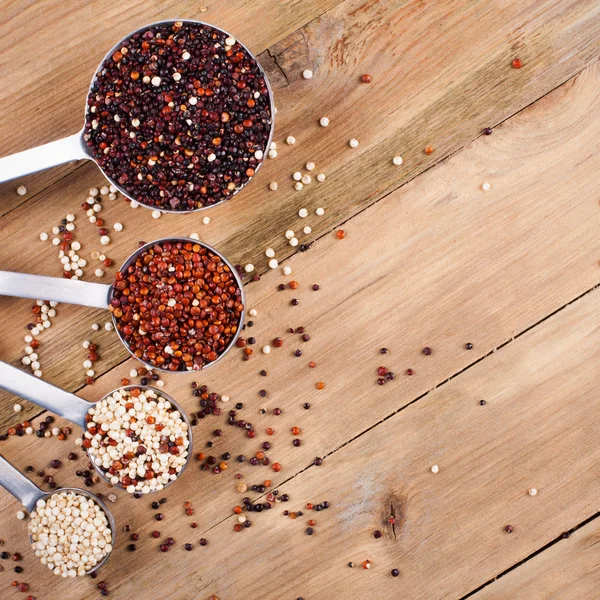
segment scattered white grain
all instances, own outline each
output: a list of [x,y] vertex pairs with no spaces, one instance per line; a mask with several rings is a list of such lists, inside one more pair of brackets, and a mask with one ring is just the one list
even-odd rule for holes
[[160,218],[162,214],[160,211],[156,210],[152,211],[152,218],[156,219]]
[[123,225],[119,222],[115,223],[114,222],[113,229],[118,232],[119,232],[123,230]]
[[284,266],[282,270],[282,273],[287,276],[292,274],[292,268],[288,266]]
[[255,269],[254,265],[250,263],[247,263],[244,268],[245,272],[250,273]]
[[312,179],[310,175],[306,174],[302,177],[301,181],[303,185],[309,185],[312,181]]
[[45,232],[40,233],[40,237],[39,235],[41,241],[47,241],[49,237],[47,233]]
[[295,237],[294,237],[289,240],[289,244],[293,247],[296,247],[299,243],[298,239]]
[[317,175],[316,178],[318,182],[322,182],[325,181],[326,177],[327,176],[323,173],[321,173]]
[[257,309],[252,308],[254,309],[250,309],[249,314],[251,316],[256,317],[258,313],[257,310]]
[[265,354],[269,354],[271,351],[271,347],[268,345],[266,345],[262,347],[262,352]]
[[318,207],[315,212],[318,216],[322,216],[326,213],[325,212],[324,208],[320,207]]
[[288,145],[292,145],[296,143],[296,139],[291,135],[287,137],[286,140],[285,140]]
[[203,216],[202,222],[204,225],[208,225],[211,221],[210,217],[206,216],[204,218]]
[[315,163],[313,162],[307,162],[305,166],[306,170],[311,171],[315,169]]
[[325,117],[322,117],[319,122],[322,127],[327,127],[330,123],[330,122],[329,118]]
[[269,189],[272,191],[276,191],[278,188],[278,183],[275,181],[274,181],[269,184]]
[[268,258],[272,258],[275,257],[275,251],[274,249],[269,247],[269,248],[266,249],[265,254]]
[[296,182],[294,185],[295,190],[298,191],[302,190],[303,188],[304,187],[302,182]]
[[395,166],[399,166],[402,165],[403,161],[402,157],[400,156],[394,156],[392,160],[392,161]]
[[292,178],[296,181],[300,181],[302,178],[302,173],[299,171],[297,171],[293,173]]
[[534,496],[536,496],[538,492],[536,488],[531,488],[528,490],[528,494],[533,497]]
[[484,182],[481,187],[483,191],[487,191],[491,190],[491,184],[488,182]]
[[435,474],[439,472],[439,466],[437,464],[433,464],[431,468],[431,472]]
[[275,269],[278,267],[278,263],[277,259],[273,258],[274,259],[269,260],[268,265],[271,269]]
[[103,270],[98,268],[98,269],[95,270],[95,276],[101,278],[99,277],[103,277],[105,273],[104,272]]
[[295,234],[293,230],[288,230],[285,232],[285,236],[288,240],[295,236]]
[[299,217],[302,218],[306,218],[308,215],[308,210],[305,208],[301,208],[298,213]]
[[27,191],[27,189],[23,184],[16,189],[18,195],[22,196],[26,195]]
[[13,407],[14,412],[18,413],[22,411],[22,405],[21,405],[17,403]]
[[312,70],[308,69],[305,69],[302,74],[303,78],[306,79],[310,79],[313,77],[313,73]]
[[357,148],[359,144],[359,142],[357,139],[353,138],[351,139],[350,139],[348,143],[351,148]]

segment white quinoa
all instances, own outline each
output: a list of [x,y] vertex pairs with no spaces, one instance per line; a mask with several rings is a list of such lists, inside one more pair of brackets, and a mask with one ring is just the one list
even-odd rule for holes
[[83,576],[101,562],[112,549],[112,534],[107,516],[100,506],[91,498],[70,491],[55,493],[46,500],[40,499],[31,515],[28,526],[31,537],[33,550],[40,561],[56,574],[65,577]]

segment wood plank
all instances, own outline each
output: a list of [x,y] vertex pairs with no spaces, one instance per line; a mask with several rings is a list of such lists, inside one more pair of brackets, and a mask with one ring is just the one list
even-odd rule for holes
[[[340,0],[288,0],[274,3],[267,0],[256,0],[250,3],[239,0],[230,0],[226,3],[210,0],[192,3],[179,0],[164,0],[159,3],[131,0],[126,3],[108,3],[96,0],[86,2],[50,0],[32,3],[27,0],[14,0],[6,7],[0,25],[0,136],[3,156],[72,134],[82,127],[85,98],[92,77],[98,64],[108,50],[121,38],[144,24],[168,18],[192,18],[213,23],[239,37],[256,55],[342,1]],[[71,165],[0,186],[3,212],[18,205],[23,200],[15,194],[16,187],[24,182],[33,196],[75,168]]]
[[[399,582],[374,578],[397,565],[406,597],[437,597],[466,593],[588,516],[594,506],[595,418],[587,408],[595,391],[599,293],[598,289],[426,397],[339,450],[345,443],[439,383],[446,373],[457,372],[598,282],[598,190],[595,176],[600,123],[599,66],[595,66],[473,145],[345,224],[348,236],[343,240],[328,236],[290,262],[300,283],[300,307],[285,309],[292,293],[274,291],[281,278],[274,271],[248,287],[251,303],[259,312],[252,333],[259,339],[257,349],[290,326],[304,325],[313,338],[305,345],[286,335],[284,348],[240,363],[233,357],[200,376],[211,388],[247,405],[243,412],[262,434],[254,441],[226,431],[212,451],[252,454],[264,438],[264,427],[275,426],[273,459],[284,465],[280,475],[232,463],[223,476],[198,472],[194,462],[184,480],[167,491],[169,513],[162,529],[182,544],[208,533],[211,553],[163,555],[162,572],[184,568],[190,578],[201,577],[198,590],[181,589],[178,577],[161,592],[166,597],[187,598],[202,591],[229,597],[242,590],[244,597],[331,597],[331,586],[353,586],[359,599],[374,582],[383,593]],[[318,535],[325,553],[311,552],[301,523],[270,517],[268,529],[259,515],[247,546],[230,537],[231,521],[217,526],[239,500],[232,474],[241,473],[251,485],[269,476],[277,486],[308,466],[313,457],[330,454],[321,470],[310,468],[281,487],[292,495],[291,509],[300,509],[306,501],[332,500],[336,510],[318,515]],[[144,534],[139,554],[127,554],[123,538],[105,577],[125,595],[132,592],[125,581],[133,571],[144,581],[149,532],[156,526],[147,512],[148,500],[121,498],[114,506],[120,524],[129,521]],[[39,469],[71,445],[13,437],[1,449],[22,468],[30,462]],[[388,536],[378,547],[369,533],[382,524],[390,505],[404,517],[394,542]],[[131,360],[83,391],[86,397],[96,397],[115,386],[133,364]],[[377,387],[374,370],[383,361],[377,350],[382,344],[392,348],[384,363],[398,372],[398,381]],[[189,378],[172,376],[166,388],[191,411],[198,404],[189,396]],[[9,501],[3,510],[2,538],[15,540],[24,525],[5,518],[17,508]],[[200,528],[192,533],[178,507],[189,498],[197,508]],[[367,574],[344,571],[344,563],[370,557],[380,570]],[[207,420],[196,428],[196,448],[200,450],[220,420]],[[58,595],[66,583],[40,573],[30,560],[26,567]],[[304,445],[293,449],[287,430],[296,424],[302,428]],[[260,407],[284,407],[282,417],[257,415]],[[57,473],[59,483],[75,483],[71,468]],[[92,597],[85,581],[74,584],[81,597]],[[494,187],[486,194],[478,188],[488,175]],[[427,470],[434,461],[442,467],[437,480]],[[501,528],[511,522],[517,529],[510,539]],[[434,349],[429,358],[419,352],[426,342]],[[305,350],[302,359],[290,357],[293,347]],[[400,375],[410,365],[417,372],[412,378]],[[541,491],[534,499],[525,493],[533,485]],[[261,386],[270,392],[264,400],[255,395]],[[474,352],[460,349],[467,340],[475,344]],[[316,281],[322,286],[318,293],[305,289]],[[326,389],[315,391],[316,380],[326,381]],[[312,358],[319,363],[315,372],[306,368]],[[270,372],[266,379],[255,375],[263,367]],[[568,468],[574,479],[558,476]]]
[[[296,34],[273,50],[279,64],[291,74],[277,91],[279,158],[266,164],[258,181],[244,191],[245,196],[211,211],[213,222],[203,229],[200,215],[163,217],[158,223],[140,208],[135,217],[118,202],[107,207],[111,222],[120,220],[127,228],[107,250],[119,264],[141,239],[199,230],[205,240],[220,247],[236,263],[252,262],[263,272],[267,265],[263,252],[268,245],[276,249],[281,261],[294,253],[282,234],[289,226],[297,230],[306,223],[296,217],[298,208],[325,206],[328,212],[322,220],[311,217],[312,234],[302,237],[301,242],[314,240],[399,185],[472,138],[484,125],[495,124],[548,90],[595,58],[599,49],[597,7],[594,3],[558,3],[532,2],[529,6],[531,18],[522,29],[531,54],[522,70],[510,69],[506,40],[523,20],[522,4],[501,5],[491,24],[487,4],[456,3],[456,18],[449,19],[441,3],[421,9],[415,5],[369,2],[362,4],[352,1],[334,9],[302,30],[301,37],[310,40],[310,55],[301,60]],[[86,165],[1,221],[8,247],[20,248],[23,228],[37,222],[44,229],[62,215],[75,211],[87,188],[99,182],[94,165]],[[75,390],[80,384],[80,342],[89,335],[88,325],[101,317],[89,310],[75,313],[78,325],[55,342],[61,350],[49,358],[45,374],[57,383]],[[325,183],[298,193],[282,182],[279,192],[265,194],[263,185],[272,179],[285,180],[308,159],[313,159],[330,176]],[[15,251],[5,258],[4,268],[51,274],[60,273],[52,251],[28,258]],[[384,53],[373,26],[384,21],[408,26],[403,35],[394,37]],[[99,373],[111,368],[125,356],[109,338]],[[16,321],[7,333],[6,348],[20,347],[22,325]],[[458,42],[462,26],[477,30],[477,41],[470,49]],[[318,76],[310,82],[298,79],[301,62],[312,65]],[[369,69],[376,80],[370,85],[356,84],[357,73]],[[333,120],[326,132],[313,122],[326,110]],[[422,38],[428,28],[441,28],[441,35],[425,45]],[[392,166],[389,158],[401,150],[406,162],[401,169]],[[358,152],[352,152],[345,144],[353,134],[362,140]],[[280,141],[290,132],[299,139],[296,147],[286,147]],[[427,158],[422,149],[429,139],[439,151]],[[422,54],[426,69],[414,69],[414,51]],[[3,410],[0,425],[15,416]],[[362,107],[375,105],[379,112],[365,111]],[[94,239],[89,228],[82,240]],[[307,124],[305,131],[298,131],[297,123]],[[52,347],[56,328],[47,342]],[[19,360],[14,350],[7,358]],[[76,338],[78,342],[71,346],[66,340]],[[338,56],[343,39],[343,60]],[[436,140],[450,136],[442,145]],[[399,150],[398,139],[406,146]]]
[[534,600],[543,599],[578,600],[596,597],[600,586],[599,551],[600,525],[597,519],[574,532],[566,539],[562,539],[544,552],[534,557],[513,571],[500,578],[473,596],[474,600],[498,600],[509,598],[516,600]]
[[[153,519],[148,500],[121,499],[113,506],[119,523],[129,523],[141,534],[138,553],[126,552],[127,539],[121,539],[110,564],[102,575],[112,592],[126,598],[142,593],[147,600],[239,597],[264,600],[303,597],[312,599],[390,597],[400,593],[404,599],[460,597],[594,513],[600,486],[595,467],[600,457],[597,439],[600,415],[591,409],[597,394],[597,363],[600,358],[600,289],[596,289],[452,380],[327,457],[322,467],[311,467],[279,487],[291,500],[263,514],[252,514],[253,528],[238,534],[233,532],[234,516],[200,534],[191,529],[181,507],[184,500],[191,500],[202,521],[206,504],[217,501],[211,481],[224,478],[204,474],[205,486],[191,483],[200,476],[186,473],[187,483],[169,488],[160,525]],[[41,575],[30,559],[26,569],[33,581],[45,581],[46,592],[58,597],[67,593],[90,599],[97,596],[88,581],[68,581]],[[31,453],[35,439],[12,440],[6,449],[20,465],[41,459]],[[10,500],[1,510],[7,540],[25,539],[25,524],[7,518],[17,506]],[[309,512],[294,521],[281,515],[282,509],[302,510],[306,502],[315,502],[330,501],[329,511]],[[156,528],[178,540],[172,552],[160,555],[149,533]],[[208,547],[185,552],[181,545],[202,536],[209,540]],[[313,538],[303,534],[308,518],[318,521]],[[247,483],[262,479],[256,468],[246,467]],[[283,444],[289,446],[289,436],[284,433],[291,420],[283,418]],[[391,511],[398,517],[394,530],[385,522]],[[373,566],[367,573],[358,565],[368,558]],[[340,416],[346,409],[338,396],[336,412]],[[372,537],[375,529],[385,530],[382,540]],[[400,579],[390,577],[391,568],[400,568]],[[154,581],[160,559],[161,587]],[[387,395],[399,394],[392,386],[383,387]],[[429,471],[432,463],[440,466],[438,475]],[[534,498],[527,493],[532,486],[539,491]],[[508,523],[515,528],[510,535],[503,530]],[[73,478],[59,471],[61,482]],[[352,571],[345,565],[350,560],[357,565]],[[219,502],[224,515],[231,508]],[[19,597],[17,592],[8,592],[8,599]],[[305,441],[314,436],[310,428]]]

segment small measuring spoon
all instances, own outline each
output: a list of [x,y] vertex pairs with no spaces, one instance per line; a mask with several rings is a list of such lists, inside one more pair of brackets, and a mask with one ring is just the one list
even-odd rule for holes
[[[61,278],[4,271],[0,271],[0,295],[34,299],[40,299],[92,307],[108,309],[113,293],[112,285],[95,283]],[[240,277],[235,268],[224,255],[207,244],[188,238],[162,238],[146,244],[138,249],[126,259],[119,271],[123,272],[135,262],[138,257],[154,245],[168,242],[173,243],[179,242],[197,244],[205,248],[219,257],[230,269],[241,292],[241,301],[244,307],[241,313],[237,331],[231,340],[229,344],[215,360],[206,364],[203,369],[216,363],[233,347],[243,328],[245,312],[245,297],[243,285]],[[137,357],[127,344],[118,329],[116,317],[111,313],[114,327],[121,341],[131,355],[151,369],[171,373],[184,373],[189,371],[174,371],[156,366]]]
[[[94,407],[98,402],[89,402],[75,395],[4,362],[0,361],[0,388],[30,401],[58,415],[79,426],[86,432],[87,424],[86,418],[90,409]],[[189,442],[187,459],[177,477],[179,478],[189,463],[192,453],[192,429],[188,417],[180,405],[167,394],[161,390],[141,385],[131,385],[118,388],[105,395],[102,400],[118,391],[133,389],[147,390],[151,389],[173,405],[188,426],[188,438]],[[109,478],[97,464],[93,455],[88,452],[90,461],[101,477],[111,484],[124,489],[121,484],[112,484]],[[172,479],[163,488],[173,483]]]
[[[0,158],[0,183],[76,160],[91,160],[97,163],[84,139],[84,128],[74,135],[5,157]],[[107,52],[96,70],[89,87],[87,98],[91,97],[97,74],[101,69],[105,62],[118,50],[122,47],[124,41],[136,34],[156,25],[169,24],[179,22],[210,27],[230,37],[234,37],[227,32],[213,25],[199,21],[188,19],[171,19],[152,23],[136,29],[120,40]],[[264,80],[269,93],[271,124],[269,137],[264,151],[265,155],[269,150],[273,136],[275,108],[273,100],[273,94],[267,77],[254,54],[238,40],[237,41],[256,63]],[[144,204],[137,199],[132,197],[117,181],[108,176],[106,172],[99,166],[105,176],[124,196],[154,210],[158,210],[162,212],[183,214],[202,210],[216,206],[226,200],[199,207],[190,211],[176,210],[171,210]],[[250,177],[244,184],[235,189],[229,198],[236,194],[254,178]],[[255,175],[264,162],[260,161],[255,170]],[[87,102],[84,117],[87,112]]]
[[[0,486],[2,487],[13,496],[27,509],[28,513],[32,512],[36,509],[36,505],[39,500],[47,500],[55,494],[66,492],[73,492],[84,496],[93,500],[104,512],[108,520],[112,536],[111,545],[114,549],[116,534],[116,527],[114,518],[106,505],[98,498],[93,494],[85,490],[78,488],[60,488],[47,493],[41,489],[11,464],[7,459],[0,455]],[[93,573],[106,563],[112,551],[111,549],[98,564],[88,571],[86,571],[86,575]],[[30,535],[30,543],[33,541]]]

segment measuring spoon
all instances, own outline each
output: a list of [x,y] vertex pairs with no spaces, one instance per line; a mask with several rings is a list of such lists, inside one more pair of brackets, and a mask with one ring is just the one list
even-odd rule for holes
[[[87,422],[86,418],[90,409],[94,407],[99,402],[89,402],[75,395],[4,362],[0,361],[0,388],[30,401],[58,415],[79,426],[85,431],[87,430]],[[179,478],[187,466],[192,455],[192,429],[188,417],[180,405],[167,394],[161,390],[141,385],[131,385],[118,388],[105,395],[101,400],[103,400],[116,392],[128,390],[135,388],[142,390],[152,390],[171,403],[180,414],[187,426],[189,444],[187,459],[177,476]],[[109,477],[96,463],[94,456],[88,450],[88,455],[92,464],[101,477],[111,484],[124,489],[120,483],[112,484]],[[170,480],[163,488],[171,484],[175,480]]]
[[[39,500],[46,501],[55,494],[66,492],[73,492],[84,496],[94,501],[104,512],[107,518],[111,531],[112,538],[111,545],[114,548],[116,534],[116,526],[112,514],[106,505],[97,497],[93,494],[83,489],[70,487],[57,489],[50,492],[46,492],[37,486],[10,463],[7,459],[0,455],[0,486],[2,487],[13,496],[27,509],[28,513],[33,513]],[[93,573],[106,563],[113,549],[110,550],[98,564],[88,571],[86,571],[86,575]],[[30,534],[30,543],[34,542]]]
[[[0,295],[60,302],[92,307],[108,309],[113,293],[113,286],[83,281],[5,271],[0,271]],[[218,362],[234,345],[242,330],[245,313],[245,296],[242,281],[235,268],[223,254],[207,244],[188,238],[162,238],[146,244],[138,249],[128,257],[119,271],[124,272],[135,262],[139,256],[154,245],[168,242],[173,243],[179,242],[197,244],[218,256],[231,270],[241,293],[241,301],[244,307],[241,313],[237,331],[231,340],[229,344],[215,360],[204,365],[203,369]],[[111,312],[114,328],[123,344],[131,355],[149,368],[164,372],[179,373],[188,371],[174,371],[156,366],[136,356],[126,343],[117,327],[117,320]]]
[[[85,159],[97,162],[93,156],[84,139],[84,128],[80,132],[62,139],[11,155],[0,159],[0,183],[72,161]],[[114,53],[122,47],[124,41],[136,34],[156,25],[171,24],[179,22],[210,27],[230,37],[234,36],[219,28],[204,22],[188,19],[171,19],[152,23],[136,29],[120,40],[109,50],[100,63],[90,84],[87,97],[89,99],[93,93],[93,88],[96,81],[96,74],[100,72],[105,62],[111,58]],[[170,213],[186,213],[199,211],[216,206],[225,201],[225,199],[210,205],[201,206],[189,211],[167,209],[145,204],[137,198],[132,197],[116,180],[112,178],[98,165],[106,177],[124,196],[154,210]],[[272,91],[267,76],[252,52],[238,40],[237,41],[257,64],[269,92],[270,114],[271,115],[270,134],[264,151],[265,155],[269,151],[273,135],[275,110]],[[228,198],[236,194],[254,178],[250,177],[245,183],[236,188]],[[264,162],[262,161],[255,167],[255,175]],[[88,104],[86,100],[84,118],[87,114]],[[174,176],[169,179],[179,178]]]

